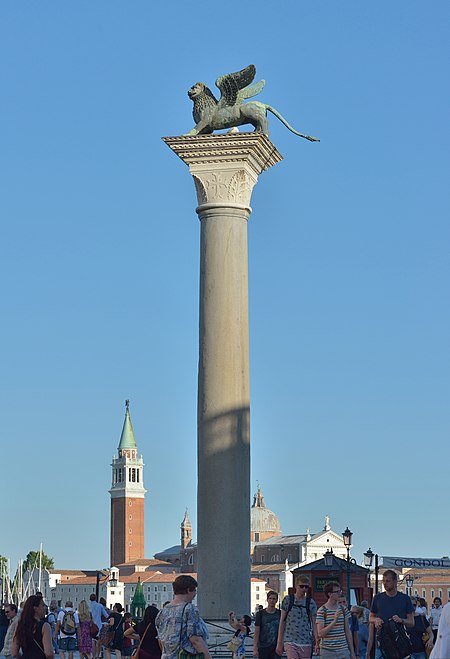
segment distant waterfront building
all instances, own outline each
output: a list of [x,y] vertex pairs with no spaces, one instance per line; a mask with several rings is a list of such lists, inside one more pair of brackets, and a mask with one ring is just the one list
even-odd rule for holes
[[144,498],[146,492],[143,481],[143,469],[144,465],[142,455],[138,457],[138,453],[129,411],[129,399],[126,403],[125,419],[118,448],[118,456],[112,459],[112,484],[109,492],[111,496],[110,560],[111,566],[139,559],[144,558]]

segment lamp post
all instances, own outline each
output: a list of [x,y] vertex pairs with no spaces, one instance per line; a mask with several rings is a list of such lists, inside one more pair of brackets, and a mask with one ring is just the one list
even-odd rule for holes
[[99,602],[99,593],[100,581],[101,577],[105,577],[105,580],[109,582],[112,587],[116,587],[118,582],[117,578],[115,578],[115,572],[111,573],[109,570],[105,569],[100,571],[97,570],[96,575],[96,601]]
[[407,591],[407,593],[410,597],[412,594],[412,589],[414,581],[414,579],[413,575],[408,574],[405,579],[406,581]]
[[347,551],[347,597],[348,605],[351,606],[351,593],[350,570],[350,561],[351,563],[350,554],[350,548],[353,534],[348,527],[345,530],[342,534],[343,538],[343,541]]
[[334,555],[332,549],[332,548],[327,550],[325,554],[324,555],[323,554],[325,567],[330,568],[333,566],[333,559]]
[[368,551],[364,553],[364,566],[368,568],[372,567],[373,560],[375,557],[375,594],[379,593],[378,592],[378,587],[379,565],[379,558],[378,554],[374,554],[370,547],[369,547]]

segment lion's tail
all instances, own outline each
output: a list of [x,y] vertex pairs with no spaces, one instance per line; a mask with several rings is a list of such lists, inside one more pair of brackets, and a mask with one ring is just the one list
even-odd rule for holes
[[290,131],[299,136],[313,142],[320,142],[320,139],[307,135],[301,133],[294,129],[287,121],[275,108],[271,106],[266,104],[266,109],[276,116]]

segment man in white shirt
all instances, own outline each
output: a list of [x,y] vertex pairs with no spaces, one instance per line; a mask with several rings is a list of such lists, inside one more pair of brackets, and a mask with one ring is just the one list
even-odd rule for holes
[[73,605],[71,601],[66,601],[65,608],[59,612],[54,635],[55,640],[59,634],[59,653],[60,659],[65,659],[67,651],[68,654],[68,659],[73,659],[73,652],[76,648],[77,644],[77,630],[79,623],[78,613],[73,609]]

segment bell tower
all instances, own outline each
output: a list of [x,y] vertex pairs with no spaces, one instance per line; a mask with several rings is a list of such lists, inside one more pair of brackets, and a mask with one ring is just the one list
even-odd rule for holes
[[129,411],[129,400],[125,400],[125,418],[118,448],[118,456],[112,459],[112,485],[109,491],[111,498],[111,524],[110,565],[114,566],[137,559],[144,558],[144,498],[146,492],[143,481],[143,469],[144,465],[142,454],[138,458],[138,453]]
[[192,544],[192,526],[188,516],[187,508],[180,528],[181,534],[181,548],[184,549]]

